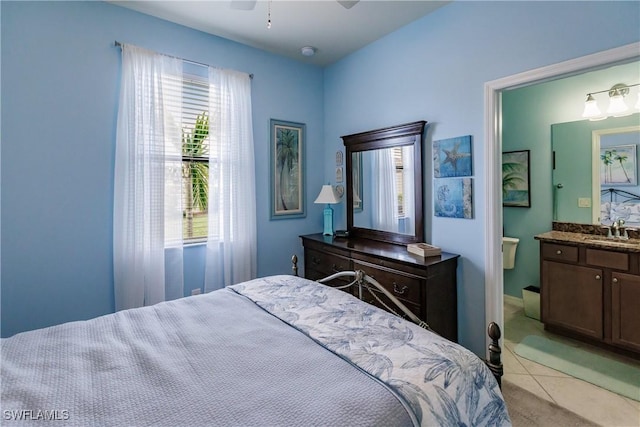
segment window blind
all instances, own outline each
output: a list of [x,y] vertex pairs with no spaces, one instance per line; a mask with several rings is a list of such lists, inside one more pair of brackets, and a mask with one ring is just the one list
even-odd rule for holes
[[[167,200],[181,200],[182,219],[181,224],[165,221],[165,242],[169,245],[178,240],[187,242],[204,241],[207,236],[207,210],[209,186],[208,181],[209,156],[210,146],[208,135],[209,131],[209,86],[207,78],[186,73],[180,76],[166,76],[163,87],[166,110],[164,112],[172,118],[168,122],[177,127],[180,132],[173,132],[172,135],[180,135],[180,141],[166,141],[165,150],[166,174],[181,174],[180,187],[171,183],[175,180],[165,180],[165,194],[168,194]],[[176,207],[166,206],[165,209],[171,209]]]

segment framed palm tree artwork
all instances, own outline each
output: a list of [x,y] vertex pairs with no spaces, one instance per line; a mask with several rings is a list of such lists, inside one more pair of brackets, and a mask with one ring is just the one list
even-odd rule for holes
[[518,207],[531,207],[529,159],[530,150],[521,150],[521,151],[502,152],[502,184],[503,206]]
[[306,140],[305,132],[306,128],[305,124],[272,119],[270,119],[270,177],[271,219],[280,219],[299,218],[305,216],[304,171],[304,156]]
[[600,147],[600,178],[601,186],[637,186],[637,168],[636,145],[631,143],[630,145],[623,145],[604,147]]

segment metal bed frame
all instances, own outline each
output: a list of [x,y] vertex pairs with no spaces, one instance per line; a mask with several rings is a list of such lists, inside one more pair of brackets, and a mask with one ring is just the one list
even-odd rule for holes
[[[635,200],[640,200],[640,196],[630,192],[614,188],[609,188],[601,190],[601,196],[609,194],[609,202],[619,201],[624,202]],[[617,196],[621,196],[622,200],[618,200]]]
[[[353,286],[358,286],[358,298],[362,301],[364,292],[367,291],[384,307],[390,312],[399,317],[405,317],[420,327],[437,334],[437,332],[433,331],[426,322],[420,319],[390,292],[376,280],[359,269],[354,271],[348,271],[338,272],[327,277],[317,280],[320,283],[326,283],[338,278],[353,278],[353,280],[346,285],[332,286],[337,289],[343,290]],[[503,365],[501,361],[501,348],[499,344],[499,340],[501,336],[501,330],[497,323],[491,322],[488,326],[487,332],[492,341],[488,347],[489,359],[482,359],[491,371],[501,388],[501,379],[504,373]],[[297,255],[293,255],[291,260],[293,274],[298,277]],[[376,292],[384,294],[396,307],[391,307],[379,298]],[[399,310],[402,314],[398,313]]]

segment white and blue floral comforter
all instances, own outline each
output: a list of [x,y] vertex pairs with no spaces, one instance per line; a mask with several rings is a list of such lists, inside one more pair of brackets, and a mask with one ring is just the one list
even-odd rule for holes
[[505,404],[495,378],[481,359],[463,347],[384,311],[365,303],[346,293],[312,281],[291,276],[272,276],[232,286],[231,289],[250,299],[267,311],[303,332],[335,353],[386,383],[404,397],[423,426],[485,426],[489,425],[504,426],[511,424]]

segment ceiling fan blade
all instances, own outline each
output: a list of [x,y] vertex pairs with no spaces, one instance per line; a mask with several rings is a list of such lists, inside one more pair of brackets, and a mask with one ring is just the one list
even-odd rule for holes
[[241,10],[253,10],[255,7],[257,0],[231,0],[230,2],[230,6],[232,9]]
[[337,0],[337,2],[347,9],[349,9],[359,2],[359,0]]

